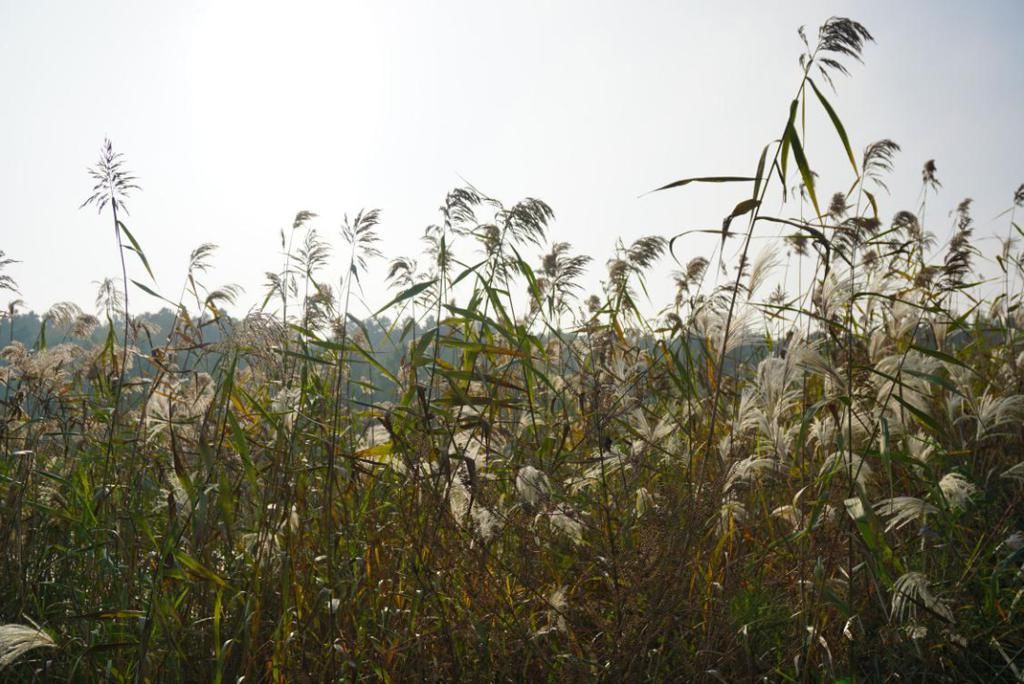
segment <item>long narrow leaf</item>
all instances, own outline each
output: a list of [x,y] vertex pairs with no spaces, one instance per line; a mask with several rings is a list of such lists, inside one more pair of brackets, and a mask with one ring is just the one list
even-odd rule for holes
[[393,306],[398,303],[416,296],[436,283],[437,279],[435,278],[428,281],[418,283],[402,291],[393,299],[373,314],[376,317]]
[[859,175],[854,155],[846,132],[842,123],[834,109],[815,84],[811,78],[807,79],[829,117],[843,145],[855,174]]
[[141,247],[137,241],[124,223],[118,220],[118,226],[124,233],[128,239],[131,245],[131,249],[138,255],[146,270],[154,282],[156,280],[149,263]]
[[757,180],[755,177],[739,176],[708,176],[706,177],[696,177],[683,179],[675,181],[650,191],[641,196],[652,193],[684,186],[693,183],[719,183],[742,182],[753,182]]
[[820,219],[821,213],[816,195],[814,184],[814,178],[805,155],[795,127],[791,126],[788,131],[787,137],[790,141],[790,145],[802,179],[816,213]]

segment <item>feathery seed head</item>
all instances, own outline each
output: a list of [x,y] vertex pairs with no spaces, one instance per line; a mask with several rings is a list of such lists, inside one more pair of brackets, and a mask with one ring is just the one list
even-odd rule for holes
[[24,654],[33,649],[42,647],[49,648],[55,648],[56,644],[46,632],[34,626],[15,624],[0,625],[0,671],[8,667]]
[[884,531],[889,532],[895,529],[899,529],[914,521],[919,521],[923,523],[928,514],[938,514],[938,508],[918,498],[909,496],[898,496],[881,500],[873,505],[875,512],[883,517],[890,518]]
[[515,482],[517,492],[525,504],[531,507],[539,506],[547,500],[551,492],[551,485],[547,475],[533,466],[528,465],[519,469]]
[[920,572],[909,572],[900,576],[893,584],[892,605],[892,617],[895,622],[902,622],[915,621],[918,615],[918,609],[922,608],[934,615],[938,616],[950,623],[954,622],[954,615],[948,606],[931,592],[927,576]]
[[977,487],[959,473],[951,472],[943,476],[939,483],[939,487],[944,498],[949,507],[953,510],[962,510],[967,506],[971,499],[978,491]]
[[105,139],[100,158],[96,165],[89,170],[89,174],[95,183],[90,197],[84,201],[80,208],[93,204],[97,207],[98,212],[102,212],[107,205],[111,205],[115,212],[119,210],[127,211],[124,201],[132,190],[140,189],[135,183],[137,179],[131,173],[124,169],[123,154],[113,152],[111,140]]

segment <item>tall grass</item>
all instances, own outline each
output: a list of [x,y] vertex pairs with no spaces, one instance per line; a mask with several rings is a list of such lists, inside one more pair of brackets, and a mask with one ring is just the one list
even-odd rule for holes
[[[0,620],[14,640],[2,646],[4,675],[15,681],[584,680],[1020,680],[1024,666],[1024,460],[1024,346],[1019,330],[1022,271],[1014,213],[1024,194],[1014,194],[999,262],[1001,297],[986,311],[968,200],[954,212],[952,236],[936,254],[924,202],[940,189],[934,162],[925,165],[919,211],[886,215],[880,194],[900,148],[886,139],[856,154],[845,125],[825,94],[872,38],[858,23],[836,17],[807,39],[793,102],[747,176],[687,178],[660,190],[711,182],[742,188],[721,226],[721,254],[693,258],[675,274],[677,295],[654,320],[638,304],[653,263],[674,255],[685,236],[640,238],[609,258],[603,293],[583,298],[578,281],[590,258],[551,238],[552,208],[532,197],[507,205],[469,186],[451,191],[424,237],[424,254],[391,261],[392,301],[367,317],[352,312],[360,275],[375,266],[378,212],[365,210],[341,227],[339,252],[347,268],[336,290],[318,278],[332,251],[311,211],[297,214],[262,308],[234,321],[221,310],[238,289],[205,285],[215,247],[203,244],[191,254],[169,338],[158,340],[127,308],[129,273],[124,257],[120,303],[106,287],[107,343],[94,347],[81,340],[98,320],[66,304],[45,318],[68,335],[60,344],[10,342],[2,349],[3,417],[0,428]],[[805,151],[807,111],[818,109],[849,166],[846,190],[825,196]],[[91,201],[112,210],[119,255],[131,250],[149,270],[142,248],[117,215],[134,184],[107,143]],[[373,346],[372,325],[405,353],[396,367]],[[765,293],[788,248],[800,274]],[[776,247],[755,256],[753,237],[775,231]],[[769,216],[766,199],[782,194],[788,214]],[[732,276],[713,287],[706,273],[718,267]],[[16,293],[16,282],[0,274],[0,288]],[[722,255],[739,250],[732,272]]]

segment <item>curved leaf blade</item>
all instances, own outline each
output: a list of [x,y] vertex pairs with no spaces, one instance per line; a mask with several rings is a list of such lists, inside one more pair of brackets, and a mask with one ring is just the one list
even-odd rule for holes
[[854,155],[849,141],[848,136],[842,123],[834,109],[815,84],[811,78],[807,79],[829,117],[843,145],[855,174],[859,175]]
[[755,182],[757,179],[753,177],[741,176],[708,176],[704,177],[695,177],[678,180],[650,191],[644,195],[665,190],[677,188],[693,183],[719,183],[742,182]]

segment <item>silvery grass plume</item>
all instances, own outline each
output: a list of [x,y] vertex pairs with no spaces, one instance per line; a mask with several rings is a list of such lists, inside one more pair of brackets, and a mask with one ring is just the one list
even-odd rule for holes
[[16,378],[23,383],[38,383],[39,389],[44,393],[58,390],[68,382],[69,376],[88,363],[88,352],[78,345],[70,344],[61,344],[34,351],[27,350],[20,342],[15,341],[0,352],[0,358],[9,364],[8,371],[9,377]]
[[813,302],[819,310],[819,314],[822,318],[831,320],[842,315],[857,288],[853,278],[848,276],[841,278],[833,270],[815,289],[812,295]]
[[741,307],[739,303],[729,325],[728,336],[725,328],[728,317],[726,311],[720,310],[707,306],[700,309],[694,314],[693,325],[695,333],[704,338],[710,358],[716,359],[723,353],[722,342],[726,339],[725,353],[727,354],[740,346],[749,339],[753,319],[757,312],[752,307],[746,306]]
[[735,486],[743,484],[750,484],[760,482],[772,476],[785,472],[785,466],[782,462],[769,458],[760,458],[756,456],[751,456],[732,463],[728,471],[722,493],[729,493]]
[[718,537],[723,537],[730,538],[735,530],[737,525],[741,524],[747,519],[747,510],[741,502],[733,499],[726,499],[720,507],[718,512],[716,524],[716,532]]
[[73,302],[57,302],[46,311],[43,315],[43,319],[47,323],[58,328],[63,328],[70,326],[75,317],[82,313],[81,307],[77,304]]
[[471,489],[471,477],[467,466],[463,461],[454,474],[448,489],[449,506],[453,517],[460,527],[469,528],[476,538],[485,544],[494,538],[501,530],[503,526],[503,520],[495,512],[477,502]]
[[675,287],[674,312],[668,314],[677,325],[682,323],[679,317],[679,310],[688,302],[695,304],[696,296],[699,292],[709,263],[706,258],[699,256],[690,259],[683,271],[674,271],[673,276]]
[[566,242],[555,242],[548,254],[542,256],[542,261],[536,281],[536,291],[531,303],[531,313],[542,309],[556,317],[569,310],[570,302],[577,299],[576,291],[582,286],[576,281],[584,274],[587,265],[592,259],[587,255],[570,256],[571,245]]
[[799,508],[793,505],[783,505],[772,510],[770,516],[788,524],[793,531],[799,531],[803,526],[803,515]]
[[254,356],[264,359],[272,359],[277,356],[276,350],[282,347],[287,337],[287,332],[278,319],[272,315],[257,311],[247,314],[243,320],[233,327],[232,334],[227,342],[227,349],[241,351],[247,353],[250,357]]
[[656,508],[657,504],[654,495],[645,487],[639,487],[635,493],[635,502],[634,511],[637,518],[641,518],[650,510]]
[[519,469],[515,482],[516,489],[521,499],[525,505],[531,508],[539,507],[549,498],[551,491],[551,484],[547,475],[533,466],[528,465]]
[[[576,545],[580,545],[584,543],[584,528],[583,524],[579,519],[579,515],[573,507],[565,503],[561,503],[554,507],[546,516],[551,527],[565,536]],[[544,514],[542,513],[536,517],[538,519]]]
[[799,386],[806,357],[810,358],[810,352],[799,337],[794,336],[790,343],[788,351],[783,359],[775,356],[764,358],[758,366],[755,384],[756,392],[761,408],[769,419],[779,419],[798,405],[801,395]]
[[759,363],[754,383],[742,396],[737,414],[738,428],[742,431],[753,430],[770,442],[775,458],[785,459],[788,455],[792,442],[799,430],[800,423],[786,420],[799,403],[802,393],[799,381],[803,376],[801,366],[806,348],[798,337],[790,343],[789,350],[785,357],[767,357]]
[[866,329],[868,323],[873,328],[877,328],[879,332],[884,329],[884,324],[891,307],[891,300],[885,297],[886,294],[896,294],[895,283],[888,272],[881,270],[869,271],[865,280],[863,291],[875,293],[882,296],[867,298],[858,302],[863,308],[863,315],[862,320]]
[[1002,541],[997,550],[1004,550],[1010,553],[1014,553],[1024,548],[1024,531],[1018,530],[1010,534]]
[[929,581],[926,575],[920,572],[908,572],[899,577],[893,585],[892,606],[892,619],[900,623],[917,620],[918,608],[923,608],[951,623],[955,621],[952,611],[947,605],[932,594],[929,587]]
[[71,302],[57,302],[43,315],[43,320],[47,323],[53,325],[59,329],[66,330],[72,337],[86,337],[98,326],[98,319],[94,316],[84,313],[79,306]]
[[1024,418],[1024,395],[1012,395],[999,397],[986,390],[981,397],[972,403],[977,423],[976,430],[976,439],[981,439],[988,436],[1003,433],[1018,426]]
[[215,396],[216,388],[214,380],[208,373],[201,372],[184,381],[168,376],[154,389],[146,406],[146,417],[150,438],[154,438],[165,432],[173,432],[176,437],[191,439],[195,436],[194,424],[209,408]]
[[[800,368],[805,371],[819,376],[825,380],[825,390],[827,394],[835,393],[846,394],[845,385],[845,379],[832,362],[828,359],[815,347],[808,344],[799,343],[799,348],[797,362]],[[791,347],[795,345],[791,342]]]
[[836,475],[848,477],[862,488],[867,487],[873,479],[874,473],[870,466],[861,455],[844,450],[831,453],[824,461],[819,472],[819,478],[831,477]]
[[951,510],[957,511],[966,508],[973,496],[978,492],[978,488],[960,473],[952,472],[943,476],[939,483],[939,488],[947,504]]
[[738,432],[753,431],[767,442],[771,456],[777,459],[784,460],[788,457],[791,446],[800,429],[799,423],[793,422],[788,423],[780,417],[770,417],[761,409],[741,399],[740,409],[737,413]]
[[936,454],[936,446],[933,442],[914,436],[908,436],[906,439],[906,445],[911,459],[917,463],[923,465],[928,465],[931,460]]
[[759,288],[766,282],[772,271],[776,269],[780,263],[780,256],[778,246],[774,244],[759,252],[757,256],[753,260],[746,286],[747,294],[747,299],[750,300]]
[[568,632],[568,624],[564,614],[568,608],[567,593],[567,587],[563,585],[553,591],[547,598],[546,624],[534,633],[534,637],[544,636],[553,632],[560,632],[564,633]]
[[[476,430],[463,430],[456,433],[450,442],[448,452],[451,457],[461,459],[468,465],[465,459],[471,460],[474,470],[474,477],[478,479],[494,479],[492,456],[503,448],[505,444],[505,440],[496,430],[485,436]],[[463,415],[470,415],[475,409],[471,407],[466,409]]]
[[938,360],[916,351],[910,351],[904,354],[893,354],[882,359],[874,366],[878,373],[873,378],[877,388],[877,401],[880,406],[891,404],[893,395],[897,396],[905,403],[926,414],[930,413],[928,404],[933,386],[926,376],[936,375],[942,366]]
[[830,416],[815,416],[811,423],[809,433],[809,441],[815,444],[819,454],[829,453],[835,448],[838,432],[835,419]]
[[907,337],[917,329],[925,319],[921,312],[920,303],[912,300],[920,299],[919,295],[915,297],[913,293],[908,293],[902,298],[910,301],[898,301],[892,304],[889,314],[885,319],[885,327],[888,340],[894,343]]
[[295,419],[298,413],[301,394],[300,388],[280,388],[271,401],[271,411],[282,418],[285,430],[290,432],[293,427]]
[[918,520],[923,522],[927,515],[938,513],[938,509],[933,505],[915,497],[905,496],[899,496],[881,500],[872,506],[879,516],[890,518],[884,531],[888,532],[894,529],[899,529],[912,522]]
[[881,360],[897,351],[897,344],[884,330],[885,322],[889,320],[887,316],[883,318],[883,328],[878,329],[874,329],[868,337],[867,349],[868,359],[873,366]]
[[6,361],[7,370],[10,371],[17,367],[23,366],[29,361],[31,352],[22,342],[16,340],[0,349],[0,360]]
[[100,214],[108,204],[114,209],[116,217],[117,209],[127,213],[127,209],[124,203],[131,191],[141,189],[134,182],[138,179],[124,168],[123,154],[113,152],[111,140],[105,139],[100,159],[94,167],[87,170],[94,183],[90,197],[82,203],[81,208],[91,204],[95,206]]
[[614,449],[609,451],[598,453],[589,461],[594,465],[591,465],[579,475],[575,475],[566,479],[565,485],[572,494],[577,494],[599,484],[606,479],[622,477],[623,474],[631,470],[632,466],[618,450]]
[[[0,273],[0,290],[6,290],[15,294],[20,294],[16,281],[11,276]],[[19,263],[19,261],[11,258],[8,258],[3,250],[0,250],[0,270],[12,264]]]
[[951,426],[958,426],[968,418],[972,419],[975,417],[967,412],[968,404],[964,395],[951,392],[945,394],[941,407],[943,412],[941,417],[943,424],[947,424]]
[[177,516],[182,517],[187,516],[188,512],[184,506],[178,504],[185,504],[191,500],[179,477],[175,473],[171,472],[167,477],[167,488],[161,488],[161,496],[153,507],[153,512],[160,512],[167,511],[169,507]]
[[0,671],[5,669],[27,652],[33,649],[42,647],[55,648],[56,644],[48,634],[37,627],[17,624],[0,625]]
[[94,284],[98,286],[95,301],[95,305],[98,312],[104,315],[109,319],[113,319],[116,315],[125,315],[123,294],[118,288],[117,282],[113,278],[107,277],[100,281],[94,281]]
[[664,415],[657,424],[652,424],[647,418],[643,410],[637,408],[629,417],[629,424],[636,432],[640,439],[633,444],[633,454],[639,453],[645,445],[656,446],[672,434],[675,428],[671,415]]

